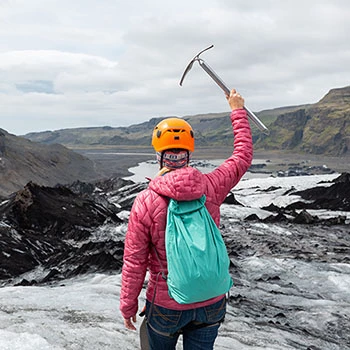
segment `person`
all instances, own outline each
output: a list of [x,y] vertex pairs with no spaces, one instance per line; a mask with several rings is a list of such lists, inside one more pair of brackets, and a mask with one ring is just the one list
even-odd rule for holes
[[188,165],[194,148],[194,133],[191,126],[185,120],[178,118],[169,118],[161,121],[153,130],[152,144],[156,151],[160,169],[158,176],[151,180],[147,188],[138,194],[131,209],[125,241],[122,274],[122,284],[120,298],[120,310],[123,317],[125,327],[130,330],[136,330],[135,323],[138,310],[138,299],[148,270],[149,278],[146,293],[146,310],[147,330],[150,349],[162,350],[175,349],[180,333],[182,337],[184,349],[213,349],[218,330],[226,312],[226,296],[222,295],[203,301],[190,304],[180,304],[170,298],[166,280],[161,277],[162,269],[167,266],[165,243],[165,234],[168,200],[172,198],[182,201],[197,199],[204,194],[206,198],[206,206],[218,227],[220,219],[220,207],[231,189],[235,186],[248,169],[253,158],[253,147],[250,127],[244,107],[244,98],[233,89],[227,99],[232,111],[230,117],[234,134],[234,153],[212,172],[205,174]]

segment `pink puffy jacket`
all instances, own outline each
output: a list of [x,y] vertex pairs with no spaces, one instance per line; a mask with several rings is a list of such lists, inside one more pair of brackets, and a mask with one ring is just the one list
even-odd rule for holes
[[[125,242],[124,255],[124,262],[122,272],[122,285],[120,299],[120,309],[124,318],[130,318],[137,314],[138,306],[138,297],[141,291],[147,270],[149,271],[149,279],[146,296],[151,303],[155,295],[154,303],[162,307],[178,310],[185,310],[209,305],[219,300],[221,296],[202,302],[191,304],[179,304],[169,297],[166,281],[159,274],[167,265],[165,247],[165,231],[168,201],[169,197],[182,201],[197,199],[206,194],[206,207],[218,226],[220,219],[220,207],[229,192],[239,181],[251,164],[253,152],[251,133],[245,110],[239,109],[231,112],[231,119],[234,132],[234,151],[231,157],[209,174],[204,174],[192,167],[187,167],[172,171],[151,181],[147,189],[139,193],[134,202],[130,215]],[[154,244],[161,261],[161,267],[153,249]]]

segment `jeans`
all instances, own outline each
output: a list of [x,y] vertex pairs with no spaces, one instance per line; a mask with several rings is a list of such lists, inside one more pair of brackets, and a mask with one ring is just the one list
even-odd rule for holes
[[219,327],[224,318],[226,311],[226,298],[223,299],[211,305],[194,309],[179,311],[165,308],[146,302],[147,329],[150,349],[155,350],[172,350],[176,349],[176,344],[180,335],[183,334],[183,350],[209,350],[213,349],[215,340],[218,334]]

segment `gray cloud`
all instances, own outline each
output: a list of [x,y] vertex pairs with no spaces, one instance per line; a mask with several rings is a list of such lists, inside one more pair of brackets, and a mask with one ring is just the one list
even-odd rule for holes
[[228,110],[227,103],[221,91],[199,66],[195,65],[181,88],[179,81],[185,66],[196,53],[211,44],[216,46],[202,56],[230,87],[235,87],[244,95],[247,105],[255,111],[283,106],[317,102],[329,89],[349,85],[350,53],[347,36],[350,31],[350,2],[338,0],[250,1],[210,0],[166,2],[159,0],[129,2],[112,0],[104,0],[103,4],[95,0],[76,1],[60,0],[18,0],[14,1],[0,1],[0,34],[3,39],[0,43],[0,127],[16,134],[22,134],[27,132],[71,127],[108,125],[115,126],[127,125],[147,120],[153,116],[185,115]]

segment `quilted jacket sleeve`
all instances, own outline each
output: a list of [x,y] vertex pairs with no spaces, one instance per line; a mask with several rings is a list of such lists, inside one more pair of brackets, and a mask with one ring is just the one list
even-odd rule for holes
[[234,150],[232,155],[227,160],[211,173],[207,175],[211,189],[210,193],[216,193],[216,204],[220,205],[225,199],[230,190],[236,185],[251,165],[253,154],[253,146],[250,126],[247,117],[245,109],[238,109],[231,112],[231,119],[234,135]]
[[145,278],[148,262],[150,242],[150,234],[151,220],[148,211],[145,206],[147,191],[142,191],[135,199],[130,215],[125,241],[123,262],[122,275],[122,285],[120,299],[120,309],[124,318],[129,318],[137,314],[138,307],[138,297],[141,291],[143,283]]

